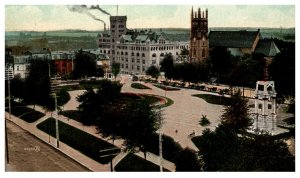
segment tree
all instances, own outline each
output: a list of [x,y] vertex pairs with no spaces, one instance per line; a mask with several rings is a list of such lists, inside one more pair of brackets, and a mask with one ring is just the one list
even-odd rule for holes
[[89,76],[95,76],[96,74],[96,69],[97,71],[96,64],[96,59],[95,55],[91,54],[92,53],[85,52],[81,50],[79,50],[76,54],[75,60],[75,64],[73,74],[73,78],[77,79],[82,77]]
[[66,104],[70,99],[70,96],[66,89],[62,88],[62,90],[61,88],[57,94],[58,96],[57,100],[57,104],[58,106],[62,106]]
[[171,54],[166,54],[160,64],[161,66],[160,70],[161,72],[165,72],[165,77],[170,79],[171,78],[174,76],[174,62],[173,62],[174,60],[172,54],[170,53]]
[[202,126],[206,126],[210,124],[210,121],[208,120],[206,115],[202,115],[202,117],[199,122],[200,125]]
[[120,71],[120,63],[114,62],[112,64],[112,72],[115,78],[115,80]]
[[101,118],[102,116],[104,111],[110,109],[115,101],[115,100],[119,99],[122,85],[118,83],[114,83],[108,80],[102,80],[98,87],[96,92],[91,88],[87,88],[85,93],[77,97],[77,101],[80,103],[78,107],[80,115],[80,118],[83,124],[88,124],[86,125],[94,124],[100,116]]
[[184,150],[180,151],[180,152],[177,158],[175,163],[176,165],[176,171],[179,172],[188,172],[201,171],[201,166],[197,158],[197,156],[196,152],[189,148],[185,148]]
[[227,77],[227,74],[230,68],[232,61],[230,52],[224,47],[214,47],[210,54],[210,61],[212,70],[214,73],[218,78],[218,83],[226,81]]
[[24,99],[24,98],[26,94],[24,90],[25,86],[25,80],[20,77],[20,75],[16,75],[11,81],[11,87],[10,85],[11,92],[11,96],[18,98]]
[[240,90],[233,95],[231,100],[229,101],[229,105],[223,107],[225,107],[225,108],[221,117],[222,124],[225,125],[233,130],[233,131],[238,132],[245,132],[248,128],[248,127],[252,125],[251,119],[249,116],[249,108],[247,104],[247,99],[242,98],[241,95]]
[[157,79],[159,76],[159,71],[156,66],[151,66],[146,70],[146,74],[148,75],[152,75],[150,76]]
[[291,42],[284,42],[280,40],[275,40],[276,44],[278,44],[281,51],[281,53],[277,54],[274,58],[270,66],[269,67],[269,71],[271,80],[274,80],[276,88],[277,94],[278,92],[279,97],[290,96],[295,97],[295,43]]
[[103,68],[99,67],[101,68],[97,68],[96,75],[98,77],[104,77],[104,72]]
[[43,106],[49,104],[50,94],[50,82],[48,70],[48,61],[40,59],[34,59],[36,60],[31,60],[30,71],[28,76],[25,80],[25,88],[26,94],[24,97],[25,101],[28,103],[38,104]]

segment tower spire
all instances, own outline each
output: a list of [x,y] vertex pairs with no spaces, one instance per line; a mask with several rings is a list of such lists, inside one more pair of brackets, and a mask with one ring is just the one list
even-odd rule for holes
[[191,19],[193,19],[193,7],[192,5],[191,15]]

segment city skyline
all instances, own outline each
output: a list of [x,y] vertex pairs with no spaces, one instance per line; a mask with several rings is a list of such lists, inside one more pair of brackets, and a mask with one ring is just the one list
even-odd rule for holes
[[199,7],[202,10],[208,9],[208,15],[209,21],[208,28],[219,27],[232,27],[271,28],[295,28],[295,5],[119,5],[117,9],[117,5],[103,5],[91,7],[91,5],[84,6],[78,5],[74,6],[54,5],[28,5],[24,6],[14,5],[5,5],[5,31],[45,31],[58,30],[75,29],[96,31],[104,29],[103,21],[109,27],[109,14],[113,15],[117,15],[117,11],[120,16],[127,15],[127,26],[132,29],[137,28],[190,28],[190,23],[191,9],[197,10]]

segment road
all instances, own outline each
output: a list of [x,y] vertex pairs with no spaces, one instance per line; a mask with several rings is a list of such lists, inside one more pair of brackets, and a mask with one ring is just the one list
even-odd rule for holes
[[10,163],[5,166],[5,171],[13,172],[18,171],[27,171],[25,172],[38,171],[38,172],[47,171],[63,172],[65,171],[72,172],[76,172],[89,171],[88,169],[78,163],[62,153],[56,150],[52,147],[40,140],[35,137],[12,122],[7,120],[7,124],[9,159]]

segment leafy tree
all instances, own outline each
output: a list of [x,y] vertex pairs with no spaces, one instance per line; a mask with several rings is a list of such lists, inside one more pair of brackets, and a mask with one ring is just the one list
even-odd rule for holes
[[289,50],[284,50],[280,53],[275,56],[269,68],[271,80],[274,80],[276,88],[277,94],[278,92],[279,97],[287,96],[291,96],[294,97],[295,95],[295,47]]
[[116,78],[120,71],[120,63],[114,62],[112,64],[112,72],[115,78]]
[[171,78],[174,76],[174,64],[173,60],[174,61],[173,57],[171,53],[167,54],[166,54],[160,64],[161,66],[160,70],[161,72],[165,72],[165,77],[170,79]]
[[103,68],[97,68],[96,72],[96,76],[99,77],[104,77],[104,72]]
[[62,88],[57,94],[58,96],[57,100],[57,104],[58,106],[62,106],[66,104],[70,99],[70,96],[66,89]]
[[25,86],[25,80],[20,77],[20,75],[16,75],[10,82],[11,82],[10,84],[11,96],[14,97],[24,99],[24,98],[26,94],[24,90]]
[[96,69],[97,71],[96,64],[96,58],[93,54],[79,50],[76,54],[75,60],[75,64],[73,74],[73,78],[77,79],[82,77],[89,76],[95,76],[96,74]]
[[249,115],[249,108],[247,104],[247,99],[241,97],[241,95],[240,90],[233,95],[231,100],[229,101],[229,105],[223,107],[225,107],[225,108],[221,117],[222,123],[223,124],[231,128],[233,131],[238,132],[242,132],[246,131],[248,127],[252,125],[251,119]]
[[180,55],[189,55],[189,50],[185,48],[183,48],[180,53]]
[[31,60],[30,71],[28,76],[25,80],[25,88],[26,94],[24,98],[27,103],[29,103],[38,104],[43,106],[48,104],[50,97],[49,98],[50,90],[50,83],[48,69],[48,61],[40,59],[34,59],[36,60]]
[[184,150],[180,151],[180,152],[177,158],[175,163],[176,165],[176,171],[179,172],[188,172],[201,171],[201,166],[197,158],[197,156],[196,152],[189,148],[185,148]]
[[206,115],[202,115],[202,119],[201,117],[199,124],[202,126],[206,126],[210,124],[210,121],[208,120]]
[[150,76],[157,79],[159,76],[159,71],[156,66],[151,66],[146,70],[146,74],[148,75],[152,75]]
[[87,88],[87,91],[83,94],[77,97],[77,101],[81,103],[79,105],[78,107],[80,115],[80,119],[81,119],[83,124],[85,124],[89,125],[95,123],[95,122],[98,118],[102,116],[104,111],[111,108],[112,104],[116,100],[120,97],[120,93],[122,85],[118,83],[114,83],[108,80],[102,80],[98,87],[96,92],[91,88]]
[[226,77],[231,65],[232,65],[232,57],[229,51],[224,47],[214,47],[210,54],[210,62],[212,70],[212,71],[218,78],[218,83],[226,81],[227,77]]

